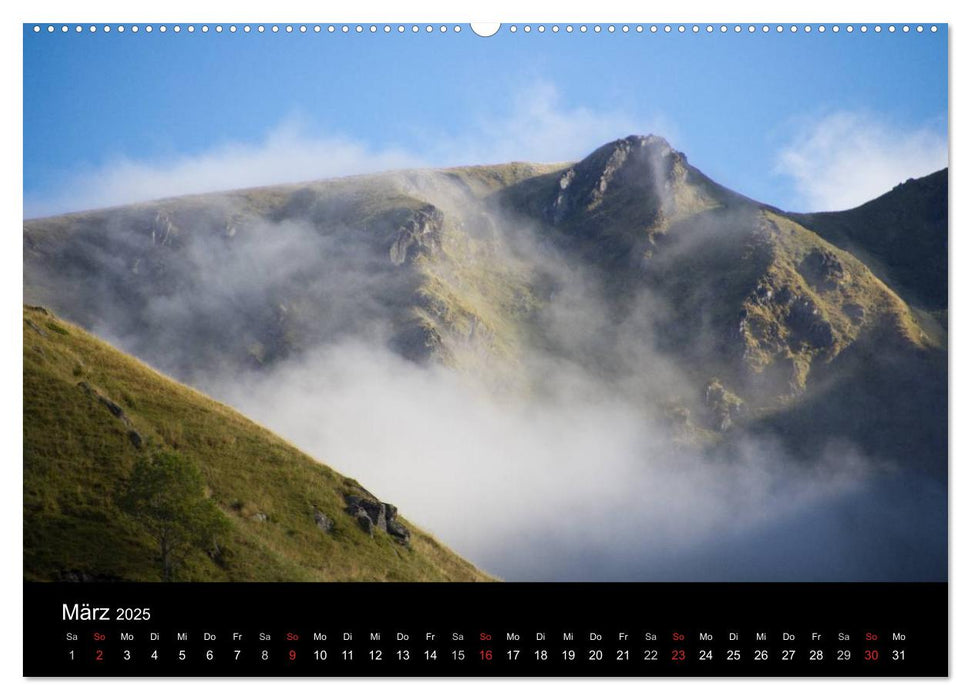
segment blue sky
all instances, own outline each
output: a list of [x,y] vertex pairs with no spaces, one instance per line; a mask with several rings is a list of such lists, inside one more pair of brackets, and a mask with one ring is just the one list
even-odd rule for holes
[[464,27],[462,33],[285,33],[173,32],[46,32],[37,33],[24,26],[24,197],[27,217],[179,194],[309,179],[416,165],[453,165],[514,160],[560,161],[580,158],[601,143],[632,133],[660,133],[712,178],[749,196],[792,210],[840,208],[861,203],[908,177],[926,174],[947,163],[947,32],[834,32],[705,33],[588,33],[502,31],[483,39]]

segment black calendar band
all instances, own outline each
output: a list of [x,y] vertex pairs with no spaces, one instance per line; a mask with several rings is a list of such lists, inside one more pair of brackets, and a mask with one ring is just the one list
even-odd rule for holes
[[392,583],[256,584],[25,583],[25,675],[30,676],[636,676],[947,676],[947,583],[737,583],[733,584],[601,583],[396,584]]

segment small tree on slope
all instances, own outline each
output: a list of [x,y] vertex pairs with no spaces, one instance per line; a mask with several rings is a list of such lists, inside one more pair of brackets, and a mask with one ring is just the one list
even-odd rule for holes
[[158,548],[163,581],[171,581],[174,571],[196,547],[202,548],[210,544],[226,525],[220,510],[206,497],[204,480],[200,470],[189,458],[174,452],[158,452],[141,457],[136,463],[127,489],[121,503],[122,508],[147,529]]

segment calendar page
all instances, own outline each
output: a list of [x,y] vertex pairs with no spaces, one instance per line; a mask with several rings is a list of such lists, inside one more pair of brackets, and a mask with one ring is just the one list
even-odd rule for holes
[[29,23],[23,25],[23,556],[26,676],[946,676],[948,672],[948,27],[946,23],[222,23]]

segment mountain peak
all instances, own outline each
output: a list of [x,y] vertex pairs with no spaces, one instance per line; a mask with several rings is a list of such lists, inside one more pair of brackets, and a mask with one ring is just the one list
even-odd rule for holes
[[644,194],[655,209],[662,208],[671,190],[684,179],[687,171],[687,160],[683,154],[673,149],[667,140],[654,134],[644,135],[631,135],[600,147],[564,173],[559,182],[559,192],[547,211],[552,224],[557,224],[582,211],[591,211],[599,208],[610,193],[634,188]]
[[670,143],[664,137],[654,134],[640,135],[642,134],[632,134],[622,139],[618,139],[614,144],[627,144],[632,147],[636,147],[641,149],[650,148],[660,148],[672,150]]
[[677,152],[666,139],[658,135],[653,134],[643,135],[633,134],[623,138],[614,140],[597,149],[581,162],[588,161],[599,162],[605,155],[608,161],[620,166],[628,161],[632,164],[646,160],[654,160],[674,155],[682,162],[686,162],[684,154]]

